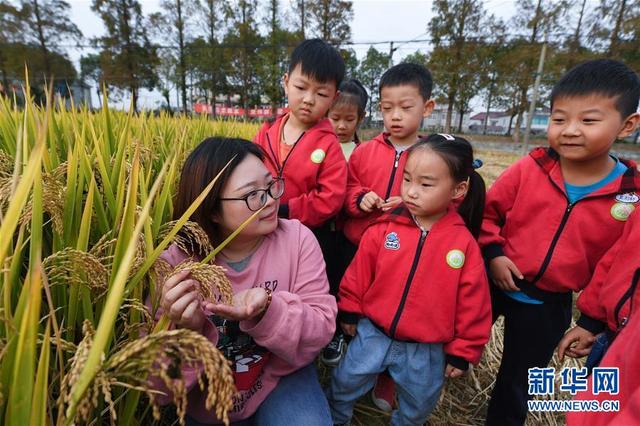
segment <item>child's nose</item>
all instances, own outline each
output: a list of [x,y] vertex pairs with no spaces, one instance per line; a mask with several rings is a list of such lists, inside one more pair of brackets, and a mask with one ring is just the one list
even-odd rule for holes
[[579,133],[579,124],[574,121],[568,121],[562,132],[565,135],[575,135]]

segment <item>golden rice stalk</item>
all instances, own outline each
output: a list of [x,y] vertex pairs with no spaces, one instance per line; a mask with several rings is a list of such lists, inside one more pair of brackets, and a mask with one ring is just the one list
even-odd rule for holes
[[[214,250],[207,234],[197,222],[187,221],[175,236],[172,242],[178,246],[181,250],[192,255],[204,257],[210,252]],[[158,241],[162,241],[169,233],[175,225],[177,221],[172,221],[163,225],[160,229]]]
[[95,293],[102,294],[107,290],[110,272],[108,267],[104,263],[103,259],[97,257],[93,254],[71,248],[66,248],[62,250],[54,253],[43,261],[43,266],[51,285],[58,285],[69,284],[85,286]]
[[233,293],[232,286],[227,276],[223,267],[217,265],[207,264],[188,260],[178,264],[168,276],[176,274],[185,270],[189,270],[191,277],[199,282],[199,292],[203,299],[212,302],[217,303],[219,294],[221,303],[231,304],[233,300]]
[[[60,395],[58,402],[59,409],[64,411],[71,402],[72,395],[71,390],[80,377],[88,358],[89,353],[95,332],[90,322],[86,319],[83,324],[83,332],[84,336],[70,362],[70,367],[61,382]],[[110,393],[108,397],[104,390],[110,388],[114,380],[108,378],[102,369],[96,374],[95,378],[88,388],[83,398],[78,405],[76,420],[82,422],[87,422],[93,418],[92,416],[95,408],[98,404],[98,398],[101,394],[105,395],[105,402],[110,406],[110,410],[113,416],[113,401],[109,405]]]
[[[65,188],[64,183],[61,181],[60,166],[52,173],[43,173],[42,177],[43,181],[42,202],[44,211],[49,215],[53,223],[54,230],[61,235],[63,231]],[[20,224],[25,224],[31,222],[32,208],[32,200],[30,199],[23,212],[20,219]],[[5,201],[3,197],[5,189],[2,182],[0,185],[0,203]]]
[[0,177],[4,177],[11,176],[13,172],[14,166],[14,161],[12,157],[7,153],[3,150],[0,150]]
[[148,381],[141,379],[148,373],[160,380],[171,394],[182,426],[186,415],[187,395],[186,387],[180,371],[182,367],[196,368],[202,372],[197,379],[201,390],[206,392],[206,408],[210,410],[215,409],[216,416],[228,424],[228,412],[232,405],[232,397],[235,393],[234,379],[226,359],[207,338],[199,333],[185,329],[177,329],[169,331],[163,331],[145,336],[128,343],[103,365],[109,377],[123,378],[126,383],[146,392],[153,406],[154,417],[159,421],[160,413],[155,396],[157,392]]

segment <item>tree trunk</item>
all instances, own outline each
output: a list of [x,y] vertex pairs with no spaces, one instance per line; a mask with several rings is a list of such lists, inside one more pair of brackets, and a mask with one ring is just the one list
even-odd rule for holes
[[465,113],[464,108],[463,108],[459,110],[458,109],[459,117],[457,132],[459,133],[463,132],[462,131],[463,118]]
[[[215,40],[215,26],[216,22],[215,17],[214,0],[207,0],[208,9],[209,43],[209,48],[213,50],[211,50],[211,54],[217,56],[218,51],[214,50]],[[212,67],[210,75],[209,74],[211,98],[210,102],[212,107],[212,118],[215,119],[216,117],[216,91],[217,87],[215,79],[215,74]]]
[[491,82],[489,89],[486,112],[483,124],[483,130],[481,134],[486,135],[487,131],[487,127],[490,113],[492,99],[495,79],[492,79]]
[[445,123],[445,130],[444,128],[445,133],[450,133],[451,131],[451,126],[453,110],[453,105],[455,97],[455,91],[454,93],[453,91],[449,93],[448,100],[447,111]]
[[513,117],[514,119],[515,114],[511,114],[513,115],[510,115],[510,118],[507,130],[505,134],[505,136],[510,136],[511,134],[511,130],[513,122]]
[[626,6],[626,0],[621,0],[619,12],[616,18],[614,29],[612,30],[609,48],[608,49],[608,56],[613,56],[614,57],[618,54],[619,36],[623,23]]
[[43,55],[43,61],[46,75],[45,76],[46,80],[47,79],[52,77],[51,72],[51,68],[50,61],[43,28],[43,22],[40,13],[39,5],[37,0],[33,0],[34,13],[36,18],[36,28],[38,35],[39,45]]
[[187,112],[186,79],[186,57],[184,41],[184,21],[182,11],[182,0],[176,0],[176,10],[177,14],[176,19],[176,27],[178,35],[179,59],[179,72],[181,89],[182,99],[182,110],[185,115]]
[[306,21],[305,23],[305,0],[299,0],[298,3],[300,10],[300,23],[301,25],[300,30],[303,41],[306,37],[305,32]]

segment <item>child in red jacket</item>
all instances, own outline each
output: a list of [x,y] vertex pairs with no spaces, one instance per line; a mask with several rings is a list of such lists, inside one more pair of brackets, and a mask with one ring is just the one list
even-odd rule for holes
[[529,368],[546,368],[556,347],[570,323],[572,311],[572,292],[582,290],[591,278],[597,263],[620,236],[629,213],[640,200],[632,194],[640,189],[640,179],[635,163],[619,159],[609,154],[615,140],[631,134],[640,120],[637,110],[640,93],[640,81],[634,71],[620,62],[609,60],[596,60],[581,64],[571,70],[554,86],[551,96],[551,115],[547,133],[550,148],[537,148],[506,170],[496,181],[488,192],[480,243],[488,263],[492,282],[492,304],[494,319],[501,314],[505,316],[504,351],[488,410],[486,424],[504,426],[524,424],[527,413],[528,388],[527,383]]
[[489,289],[483,260],[474,235],[478,234],[482,217],[485,189],[483,180],[475,170],[471,145],[466,140],[448,135],[433,135],[408,149],[408,160],[403,170],[402,197],[404,204],[380,219],[366,230],[357,252],[340,285],[339,304],[341,326],[347,334],[355,336],[340,364],[333,370],[331,383],[327,393],[335,425],[350,421],[355,401],[373,387],[377,375],[387,368],[398,387],[398,409],[392,413],[392,425],[423,424],[437,403],[445,377],[459,377],[468,367],[468,363],[478,363],[485,344],[488,340],[491,326]]
[[365,89],[357,79],[353,78],[342,83],[339,88],[340,94],[328,113],[328,117],[334,129],[346,160],[348,161],[351,154],[355,148],[360,142],[357,131],[365,117],[368,100],[368,95]]
[[[424,66],[407,63],[402,63],[391,68],[384,73],[380,81],[380,106],[386,131],[371,140],[360,144],[350,157],[346,199],[344,205],[344,222],[343,231],[348,241],[344,241],[345,251],[352,255],[344,261],[351,262],[365,229],[385,212],[391,210],[400,203],[400,190],[402,174],[407,157],[406,150],[417,142],[419,129],[424,118],[430,115],[435,105],[434,101],[431,97],[433,83],[431,73]],[[377,407],[385,411],[391,411],[394,399],[394,390],[393,383],[387,374],[382,374],[372,392],[372,399]]]
[[313,230],[317,230],[340,211],[344,200],[346,185],[347,166],[335,133],[326,115],[338,95],[337,89],[344,77],[344,61],[337,50],[319,38],[304,41],[294,49],[289,66],[289,71],[284,76],[284,85],[290,111],[271,123],[265,123],[253,141],[263,148],[267,156],[265,163],[274,176],[282,176],[286,183],[279,209],[279,217],[298,220]]
[[579,392],[575,399],[580,400],[598,401],[601,405],[604,400],[619,401],[619,411],[593,411],[567,412],[567,426],[628,426],[640,424],[640,356],[640,315],[634,315],[616,338],[600,364],[600,368],[618,368],[618,394],[613,394],[606,392],[594,392],[593,387],[594,376],[590,377],[588,384],[587,391]]
[[[566,355],[573,357],[581,357],[588,354],[587,366],[590,368],[597,365],[611,342],[640,307],[640,292],[638,288],[640,277],[640,260],[637,255],[640,244],[640,217],[637,211],[630,215],[625,227],[623,234],[617,242],[598,263],[592,279],[577,299],[577,306],[581,313],[576,326],[565,335],[558,346],[558,352],[561,359]],[[637,194],[629,196],[638,198]]]

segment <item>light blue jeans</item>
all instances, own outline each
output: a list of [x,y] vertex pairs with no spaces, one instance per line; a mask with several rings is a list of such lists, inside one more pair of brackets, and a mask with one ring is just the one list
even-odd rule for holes
[[[253,416],[245,420],[232,423],[233,426],[286,426],[291,425],[320,426],[328,426],[332,424],[331,417],[326,399],[318,380],[315,364],[311,364],[291,374],[280,379],[276,387],[263,402]],[[186,426],[205,426],[205,425],[187,417]]]
[[437,403],[444,381],[445,357],[442,344],[412,343],[394,340],[385,335],[367,319],[361,319],[358,324],[356,336],[349,345],[345,356],[339,365],[333,370],[331,383],[327,391],[327,395],[334,424],[342,424],[350,421],[356,400],[368,392],[374,386],[377,375],[387,369],[396,384],[398,405],[398,409],[392,413],[391,422],[393,426],[416,425],[423,425]]

